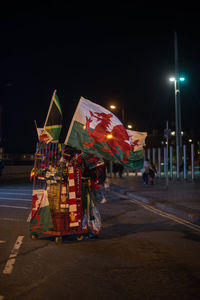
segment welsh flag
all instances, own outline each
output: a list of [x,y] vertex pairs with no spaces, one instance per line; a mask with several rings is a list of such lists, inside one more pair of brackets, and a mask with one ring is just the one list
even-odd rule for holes
[[89,153],[89,154],[83,152],[81,155],[87,167],[90,169],[97,167],[104,164],[104,160],[103,159],[96,156],[93,156],[95,155]]
[[85,153],[93,155],[103,159],[110,160],[123,164],[125,166],[135,170],[141,169],[143,165],[143,150],[138,150],[137,152],[134,142],[130,137],[124,126],[118,118],[111,112],[105,108],[91,101],[81,97],[76,109],[66,137],[65,144],[80,150]]
[[49,230],[53,229],[53,225],[49,204],[47,191],[45,190],[39,189],[37,190],[33,190],[32,197],[32,212],[30,224],[30,233],[33,234],[39,234]]
[[55,89],[50,103],[50,104],[48,112],[44,126],[42,131],[39,136],[40,137],[40,141],[47,143],[52,142],[58,142],[60,134],[62,127],[62,120],[63,120],[61,107],[59,99],[56,93],[56,91]]
[[41,142],[45,142],[47,144],[53,140],[53,138],[45,129],[41,128],[37,128],[38,135],[39,139]]
[[130,130],[127,129],[127,132],[129,137],[135,148],[135,151],[142,150],[144,149],[142,148],[146,145],[145,142],[147,136],[147,132],[142,132]]

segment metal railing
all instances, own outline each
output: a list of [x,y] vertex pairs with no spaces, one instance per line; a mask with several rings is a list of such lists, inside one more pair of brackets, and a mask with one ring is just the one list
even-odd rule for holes
[[157,169],[157,177],[165,177],[168,181],[168,178],[172,179],[189,180],[200,179],[200,159],[198,160],[195,154],[194,144],[190,144],[189,146],[184,145],[179,149],[178,147],[168,146],[161,148],[151,148],[144,149],[144,158],[147,158],[154,163]]

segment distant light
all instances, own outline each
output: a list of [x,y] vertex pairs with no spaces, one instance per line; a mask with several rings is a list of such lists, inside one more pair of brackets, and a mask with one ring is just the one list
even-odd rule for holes
[[130,125],[126,126],[130,129],[132,128],[132,125]]
[[[171,133],[172,136],[175,136],[176,134],[175,130],[174,132],[173,130]],[[184,134],[183,130],[182,132],[181,130],[181,136],[185,135]]]
[[175,81],[175,77],[172,77],[168,79],[172,82],[173,81]]
[[84,125],[82,127],[84,131],[86,129],[86,125]]
[[180,81],[184,81],[186,79],[184,77],[180,77],[179,79]]
[[113,135],[112,134],[108,134],[107,137],[108,139],[112,139],[113,137]]
[[176,134],[175,131],[172,131],[171,134],[173,136],[177,135]]
[[192,143],[192,139],[187,140],[191,143]]
[[114,105],[110,105],[111,110],[112,109],[115,109],[117,107]]

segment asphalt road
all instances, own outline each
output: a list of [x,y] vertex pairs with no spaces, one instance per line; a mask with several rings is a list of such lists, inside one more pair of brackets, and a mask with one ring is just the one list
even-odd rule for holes
[[86,239],[79,241],[72,237],[63,237],[62,243],[57,244],[52,236],[40,236],[38,240],[32,240],[29,236],[29,224],[28,219],[31,207],[31,197],[32,187],[28,184],[19,184],[0,185],[0,299],[28,300],[47,299],[94,299],[171,299],[200,299],[200,227],[192,225],[185,221],[153,209],[147,205],[141,204],[133,199],[129,199],[116,193],[111,193],[107,195],[108,202],[104,204],[98,204],[102,219],[103,226],[99,238]]

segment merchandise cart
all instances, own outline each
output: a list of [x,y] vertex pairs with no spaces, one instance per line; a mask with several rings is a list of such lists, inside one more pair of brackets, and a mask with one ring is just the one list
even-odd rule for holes
[[32,239],[36,239],[41,234],[46,234],[54,236],[56,242],[62,241],[62,236],[71,235],[75,235],[78,240],[82,240],[84,236],[89,234],[98,235],[101,229],[101,218],[98,210],[94,203],[91,188],[90,178],[86,178],[82,176],[83,167],[84,163],[80,151],[76,151],[68,148],[63,144],[57,143],[52,143],[46,144],[42,143],[38,143],[36,149],[34,166],[30,176],[33,181],[32,212],[30,224],[30,234]]

